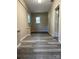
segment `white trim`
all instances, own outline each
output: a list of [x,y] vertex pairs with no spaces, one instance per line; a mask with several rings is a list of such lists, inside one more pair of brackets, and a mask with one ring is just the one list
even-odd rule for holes
[[25,38],[31,35],[32,34],[29,34],[25,35],[22,39],[21,37],[20,42],[17,46],[18,49],[21,45],[21,41]]
[[21,44],[20,42],[17,47],[18,49],[21,45]]
[[31,35],[29,34],[26,35],[19,40],[21,41],[27,37]]

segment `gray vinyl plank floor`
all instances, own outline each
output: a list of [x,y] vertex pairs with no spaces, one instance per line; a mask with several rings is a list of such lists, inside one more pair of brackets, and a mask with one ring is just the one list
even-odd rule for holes
[[17,59],[61,59],[61,44],[59,42],[58,43],[56,39],[54,39],[49,35],[47,34],[49,33],[33,33],[32,35],[28,37],[21,41],[21,45],[17,50]]

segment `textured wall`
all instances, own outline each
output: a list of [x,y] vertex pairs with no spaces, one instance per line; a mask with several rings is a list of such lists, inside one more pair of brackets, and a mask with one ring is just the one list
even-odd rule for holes
[[[48,13],[32,13],[32,27],[31,25],[32,29],[31,27],[32,32],[48,32]],[[38,17],[39,15],[41,22],[40,20],[40,24],[36,24],[35,21],[36,23],[36,17]]]
[[28,21],[27,22],[28,16],[27,8],[23,0],[17,0],[17,31],[20,31],[18,32],[17,33],[17,43],[18,45],[20,41],[25,35],[30,34],[26,31],[30,30],[29,31],[31,30],[26,28],[29,28]]

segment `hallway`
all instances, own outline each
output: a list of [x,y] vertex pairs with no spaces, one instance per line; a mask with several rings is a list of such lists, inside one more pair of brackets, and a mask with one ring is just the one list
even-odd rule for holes
[[47,33],[32,33],[32,36],[30,36],[21,41],[21,45],[18,49],[18,59],[61,59],[61,48],[60,50],[61,47],[60,43],[55,39],[54,39]]
[[60,25],[60,0],[17,0],[17,59],[61,59],[61,45],[60,32],[61,34]]

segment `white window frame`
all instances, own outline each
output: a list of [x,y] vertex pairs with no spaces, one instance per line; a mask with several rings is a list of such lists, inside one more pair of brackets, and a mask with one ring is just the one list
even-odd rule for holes
[[36,24],[40,24],[40,17],[38,17],[40,16],[36,17]]

